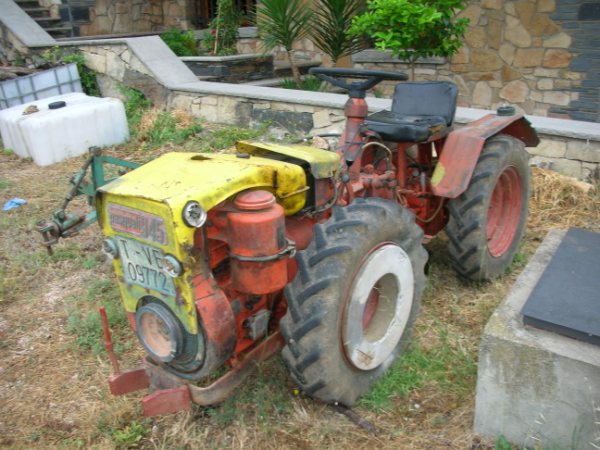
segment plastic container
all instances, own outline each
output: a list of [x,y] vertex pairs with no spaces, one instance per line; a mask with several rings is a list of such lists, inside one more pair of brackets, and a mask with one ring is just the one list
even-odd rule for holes
[[0,109],[5,109],[14,106],[54,96],[75,92],[82,92],[82,88],[79,75],[76,64],[73,63],[54,68],[48,70],[6,81],[0,83]]
[[[55,163],[71,157],[86,153],[91,146],[103,147],[120,144],[130,138],[123,103],[119,99],[90,97],[83,94],[71,94],[49,98],[26,105],[22,105],[0,112],[0,130],[5,148],[10,148],[20,157],[31,157],[36,164],[43,166]],[[26,115],[21,114],[31,105],[36,105],[39,111]],[[48,104],[64,101],[67,105],[50,110]]]
[[13,150],[19,157],[31,157],[23,137],[20,127],[21,122],[28,119],[29,115],[22,115],[27,108],[35,106],[39,111],[48,110],[50,104],[59,101],[63,101],[68,105],[75,103],[87,101],[89,97],[82,93],[72,93],[46,98],[46,99],[16,106],[0,111],[0,133],[4,148]]

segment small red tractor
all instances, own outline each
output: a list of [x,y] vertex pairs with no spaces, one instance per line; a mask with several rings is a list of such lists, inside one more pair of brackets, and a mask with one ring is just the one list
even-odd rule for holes
[[[152,386],[156,391],[142,399],[145,415],[161,414],[222,401],[248,374],[256,363],[280,351],[294,382],[305,394],[326,402],[351,406],[380,377],[405,348],[420,305],[427,253],[422,246],[444,229],[448,237],[450,260],[462,278],[483,281],[503,274],[519,246],[528,209],[529,179],[527,146],[538,145],[538,137],[526,119],[506,106],[453,132],[452,128],[458,89],[450,82],[398,83],[390,110],[368,115],[365,92],[384,79],[406,81],[404,73],[318,67],[312,73],[348,91],[350,97],[345,106],[346,127],[334,152],[306,146],[239,142],[233,154],[167,153],[140,167],[95,152],[74,179],[63,208],[40,227],[46,247],[98,220],[105,236],[104,250],[111,258],[129,322],[148,354],[142,367],[121,373],[112,351],[108,326],[104,319],[107,348],[116,373],[108,380],[112,394],[121,394]],[[84,217],[65,212],[66,203],[77,194],[85,194],[96,210]],[[105,180],[104,162],[134,169],[112,180]],[[91,183],[83,181],[86,170],[91,169]],[[225,373],[215,379],[216,370],[225,368]]]

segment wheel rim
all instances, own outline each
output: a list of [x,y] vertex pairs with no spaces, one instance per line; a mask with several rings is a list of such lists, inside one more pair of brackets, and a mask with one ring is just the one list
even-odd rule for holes
[[156,316],[151,314],[146,313],[141,316],[140,320],[141,332],[145,339],[147,346],[151,348],[152,352],[157,356],[163,359],[169,358],[176,348],[176,344],[173,339],[166,323]]
[[414,276],[410,259],[403,249],[394,244],[385,244],[374,249],[363,261],[355,277],[347,299],[342,335],[346,357],[353,366],[361,370],[372,370],[383,364],[394,351],[405,330],[412,308],[414,289]]
[[490,201],[487,220],[486,231],[489,253],[494,257],[500,257],[509,249],[515,237],[520,221],[523,188],[520,176],[515,167],[507,167],[500,175],[494,187]]

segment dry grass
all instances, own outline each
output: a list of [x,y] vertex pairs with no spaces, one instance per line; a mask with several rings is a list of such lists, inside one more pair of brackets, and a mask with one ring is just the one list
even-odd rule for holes
[[[441,362],[463,355],[465,372],[456,372],[460,363],[439,366],[437,375],[426,376],[405,395],[393,394],[381,409],[362,404],[355,411],[378,427],[378,435],[372,436],[326,406],[294,394],[294,387],[278,357],[270,360],[225,403],[214,408],[196,408],[193,412],[145,420],[140,411],[137,394],[118,399],[109,395],[105,381],[111,370],[105,356],[82,350],[75,344],[76,336],[67,331],[68,319],[73,307],[90,312],[96,306],[89,291],[94,282],[113,279],[111,268],[99,257],[100,233],[96,226],[57,247],[57,256],[49,258],[37,244],[34,221],[48,217],[61,201],[69,175],[83,162],[79,159],[41,168],[12,156],[0,155],[0,199],[5,200],[17,195],[28,200],[28,205],[0,215],[0,445],[9,448],[111,448],[133,446],[149,449],[210,448],[314,449],[337,448],[443,449],[493,448],[472,436],[475,375],[468,362],[476,360],[479,338],[487,318],[505,295],[521,268],[517,264],[512,273],[498,282],[476,285],[461,283],[449,267],[442,238],[432,243],[432,268],[415,334],[415,357],[443,352]],[[578,226],[598,230],[600,226],[599,194],[584,195],[550,172],[535,169],[529,230],[520,257],[522,266],[550,227]],[[134,366],[141,353],[136,346],[122,353],[123,366]],[[136,342],[131,335],[122,338]]]

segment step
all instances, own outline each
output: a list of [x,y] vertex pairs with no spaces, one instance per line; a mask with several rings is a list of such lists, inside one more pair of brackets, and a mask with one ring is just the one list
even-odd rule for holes
[[33,18],[40,26],[44,27],[43,23],[44,24],[52,24],[61,23],[61,18],[57,17],[35,17]]
[[24,7],[22,8],[30,17],[35,18],[49,17],[49,11],[47,8],[41,7]]
[[63,26],[61,27],[52,27],[44,28],[45,31],[52,36],[56,38],[61,37],[70,37],[73,32],[72,28],[67,26]]
[[22,8],[31,7],[31,8],[40,7],[40,5],[38,1],[32,0],[15,0],[15,2],[18,6]]

